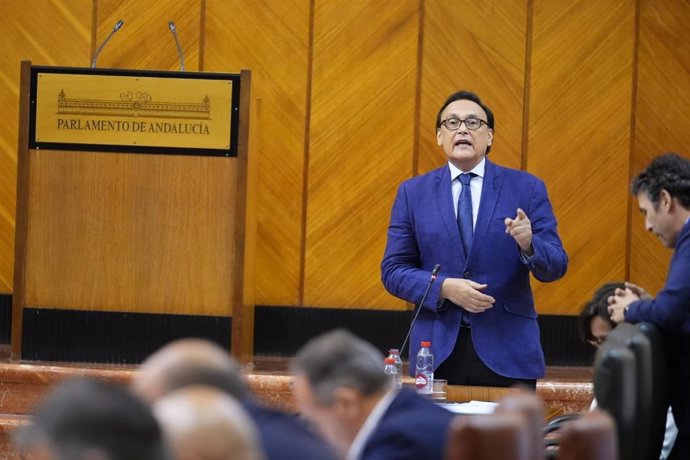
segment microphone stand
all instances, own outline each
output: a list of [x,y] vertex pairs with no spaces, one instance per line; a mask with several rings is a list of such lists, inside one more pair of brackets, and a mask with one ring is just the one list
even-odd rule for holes
[[184,71],[185,69],[184,59],[184,55],[180,44],[176,30],[176,26],[172,20],[170,20],[168,26],[174,38],[175,43],[177,48],[180,65],[180,71]]
[[124,22],[121,18],[114,26],[110,33],[97,49],[95,53],[91,65],[91,69],[96,68],[96,63],[100,53],[104,47],[109,41],[114,34],[121,28]]
[[[432,271],[431,276],[416,312],[410,325],[409,329],[400,350],[401,357],[404,352],[404,349],[407,344],[409,338],[413,327],[420,312],[427,296],[431,286],[437,277],[438,273],[440,269],[440,265],[437,263]],[[411,359],[408,352],[408,360],[412,360]]]

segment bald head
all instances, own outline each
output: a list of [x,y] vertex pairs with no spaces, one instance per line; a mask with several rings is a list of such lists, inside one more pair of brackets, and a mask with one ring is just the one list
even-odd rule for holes
[[168,394],[157,401],[153,407],[154,414],[161,425],[169,443],[179,460],[260,460],[264,458],[254,423],[239,403],[222,391],[207,386],[190,386]]
[[235,360],[223,349],[215,343],[201,339],[182,339],[170,343],[151,355],[142,364],[138,373],[133,380],[133,390],[143,398],[150,402],[154,402],[168,393],[177,389],[192,385],[205,385],[214,387],[227,393],[239,400],[244,400],[247,396],[246,386],[239,373],[239,367]]

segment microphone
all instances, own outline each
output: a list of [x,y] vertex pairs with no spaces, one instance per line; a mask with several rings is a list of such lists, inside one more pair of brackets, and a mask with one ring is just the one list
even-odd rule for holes
[[124,22],[121,18],[114,26],[113,28],[106,38],[97,49],[95,53],[91,64],[91,68],[96,68],[97,59],[100,53],[104,47],[115,33],[121,28]]
[[174,38],[176,45],[178,53],[180,64],[180,71],[185,71],[184,57],[183,53],[178,37],[176,30],[176,26],[172,20],[169,22],[168,26]]
[[[431,286],[437,277],[440,269],[440,265],[436,264],[432,270],[430,279],[427,285],[420,302],[417,311],[414,316],[409,329],[405,338],[403,344],[400,349],[401,357],[404,351],[405,346],[407,343],[411,333],[412,329],[421,310],[424,302],[427,296]],[[408,353],[408,360],[411,359]]]

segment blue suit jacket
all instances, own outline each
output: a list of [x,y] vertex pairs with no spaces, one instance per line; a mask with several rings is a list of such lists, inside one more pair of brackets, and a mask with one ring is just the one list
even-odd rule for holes
[[365,444],[360,459],[365,460],[416,460],[423,459],[428,460],[443,459],[447,435],[454,414],[436,405],[429,400],[409,390],[401,390],[396,396],[380,421],[377,427]]
[[682,329],[685,333],[690,333],[690,222],[686,222],[679,234],[671,261],[667,278],[663,288],[654,299],[637,301],[630,304],[629,308],[625,315],[625,321],[634,323],[646,321],[667,329]]
[[332,450],[327,446],[326,442],[318,438],[301,423],[295,416],[264,407],[252,401],[248,401],[243,405],[254,421],[258,430],[262,447],[267,460],[290,460],[298,458],[320,460],[334,460],[336,457]]
[[[500,375],[512,378],[532,379],[543,377],[545,366],[529,277],[530,271],[538,280],[547,282],[561,278],[566,272],[568,260],[557,232],[557,223],[543,182],[531,174],[495,165],[487,159],[481,197],[472,245],[467,259],[464,254],[453,203],[449,166],[443,167],[405,181],[399,188],[392,210],[387,245],[382,263],[382,279],[387,291],[414,304],[419,302],[428,283],[433,265],[440,264],[440,274],[432,286],[411,333],[410,356],[415,357],[421,340],[430,340],[435,357],[435,367],[445,360],[454,348],[459,330],[462,309],[448,301],[439,301],[440,289],[445,277],[466,278],[489,286],[483,291],[497,299],[492,308],[480,314],[468,313],[472,329],[472,338],[477,354],[487,366]],[[504,218],[514,218],[518,207],[524,210],[532,224],[534,255],[525,262],[514,239],[505,232]]]

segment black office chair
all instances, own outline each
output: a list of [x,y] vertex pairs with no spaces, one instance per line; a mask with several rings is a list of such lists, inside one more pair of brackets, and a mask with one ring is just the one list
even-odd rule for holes
[[636,325],[641,332],[649,339],[652,350],[651,356],[652,362],[652,368],[651,372],[652,382],[652,397],[650,421],[648,427],[649,435],[648,458],[655,458],[660,452],[662,448],[666,432],[666,422],[670,399],[669,401],[668,359],[666,339],[658,328],[654,324],[643,322]]
[[663,339],[654,325],[646,323],[635,325],[624,323],[619,325],[610,333],[602,346],[596,351],[594,367],[594,394],[600,407],[610,413],[616,421],[618,434],[620,458],[624,460],[645,460],[658,458],[663,442],[668,405],[665,346]]
[[[605,342],[596,352],[594,366],[594,393],[600,407],[610,413],[616,422],[619,442],[619,457],[624,460],[645,460],[658,458],[663,444],[668,406],[668,395],[667,360],[665,339],[656,326],[649,323],[641,323],[634,325],[624,323],[615,328],[608,336]],[[546,457],[555,459],[558,454],[559,437],[553,435],[578,416],[578,414],[569,414],[550,421],[545,430]]]
[[638,413],[639,414],[637,393],[639,389],[637,378],[638,372],[635,354],[626,346],[613,340],[609,342],[608,338],[596,352],[594,365],[594,394],[600,408],[610,414],[616,422],[620,460],[638,460],[637,442],[635,440]]

